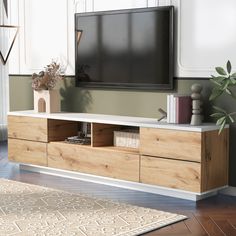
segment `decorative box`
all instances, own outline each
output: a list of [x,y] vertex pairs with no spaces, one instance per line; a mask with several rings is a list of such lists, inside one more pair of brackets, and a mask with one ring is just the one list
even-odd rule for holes
[[114,131],[114,146],[121,147],[135,148],[139,148],[139,133],[135,130],[126,130],[122,131]]

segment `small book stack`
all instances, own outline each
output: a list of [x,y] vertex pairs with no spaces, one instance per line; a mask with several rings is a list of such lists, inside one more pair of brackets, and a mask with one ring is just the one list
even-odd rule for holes
[[192,100],[190,96],[190,95],[170,94],[171,95],[167,95],[167,121],[168,123],[183,124],[190,123],[191,119],[192,111]]

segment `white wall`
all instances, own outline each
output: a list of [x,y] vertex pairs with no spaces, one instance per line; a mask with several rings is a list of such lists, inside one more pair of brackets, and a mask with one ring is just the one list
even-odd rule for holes
[[235,70],[236,68],[236,0],[180,0],[178,4],[178,12],[179,10],[178,19],[178,42],[177,53],[178,51],[177,63],[178,75],[182,76],[203,77],[208,76],[215,72],[213,70],[215,66],[224,65],[226,64],[227,60],[231,60]]
[[74,1],[68,0],[21,0],[11,0],[10,5],[10,12],[11,24],[15,24],[20,26],[19,35],[10,59],[10,74],[31,74],[35,72],[39,72],[41,70],[54,59],[55,59],[63,63],[67,68],[67,74],[74,74],[74,30],[73,26],[74,16]]
[[10,74],[31,74],[39,71],[54,58],[57,59],[67,65],[67,75],[74,75],[74,12],[82,12],[106,10],[143,7],[151,7],[161,5],[175,5],[176,9],[176,70],[175,75],[181,77],[207,77],[214,72],[214,67],[220,65],[224,65],[229,58],[236,69],[236,32],[235,28],[236,24],[236,0],[129,0],[59,0],[11,0],[11,20],[16,24],[20,25],[20,34],[10,60]]

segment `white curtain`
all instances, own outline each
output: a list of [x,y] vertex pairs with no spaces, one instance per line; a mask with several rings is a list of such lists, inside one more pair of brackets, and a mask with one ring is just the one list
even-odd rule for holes
[[[9,82],[8,69],[8,65],[3,65],[1,61],[0,62],[0,141],[8,139],[7,138],[7,114],[9,106]],[[5,12],[3,10],[3,4],[2,0],[0,0],[0,24],[7,23],[3,21],[6,20]],[[5,35],[1,34],[0,37],[0,50],[5,51],[6,43],[4,39],[5,39]]]

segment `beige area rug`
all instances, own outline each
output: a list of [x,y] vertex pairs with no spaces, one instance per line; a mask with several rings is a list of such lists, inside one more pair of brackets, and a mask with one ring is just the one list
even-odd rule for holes
[[86,195],[76,194],[61,191],[34,185],[2,179],[0,179],[0,236],[10,235],[19,236],[102,236],[132,236],[141,234],[176,222],[185,219],[185,216],[170,213],[151,209],[134,206],[107,200],[93,198]]

